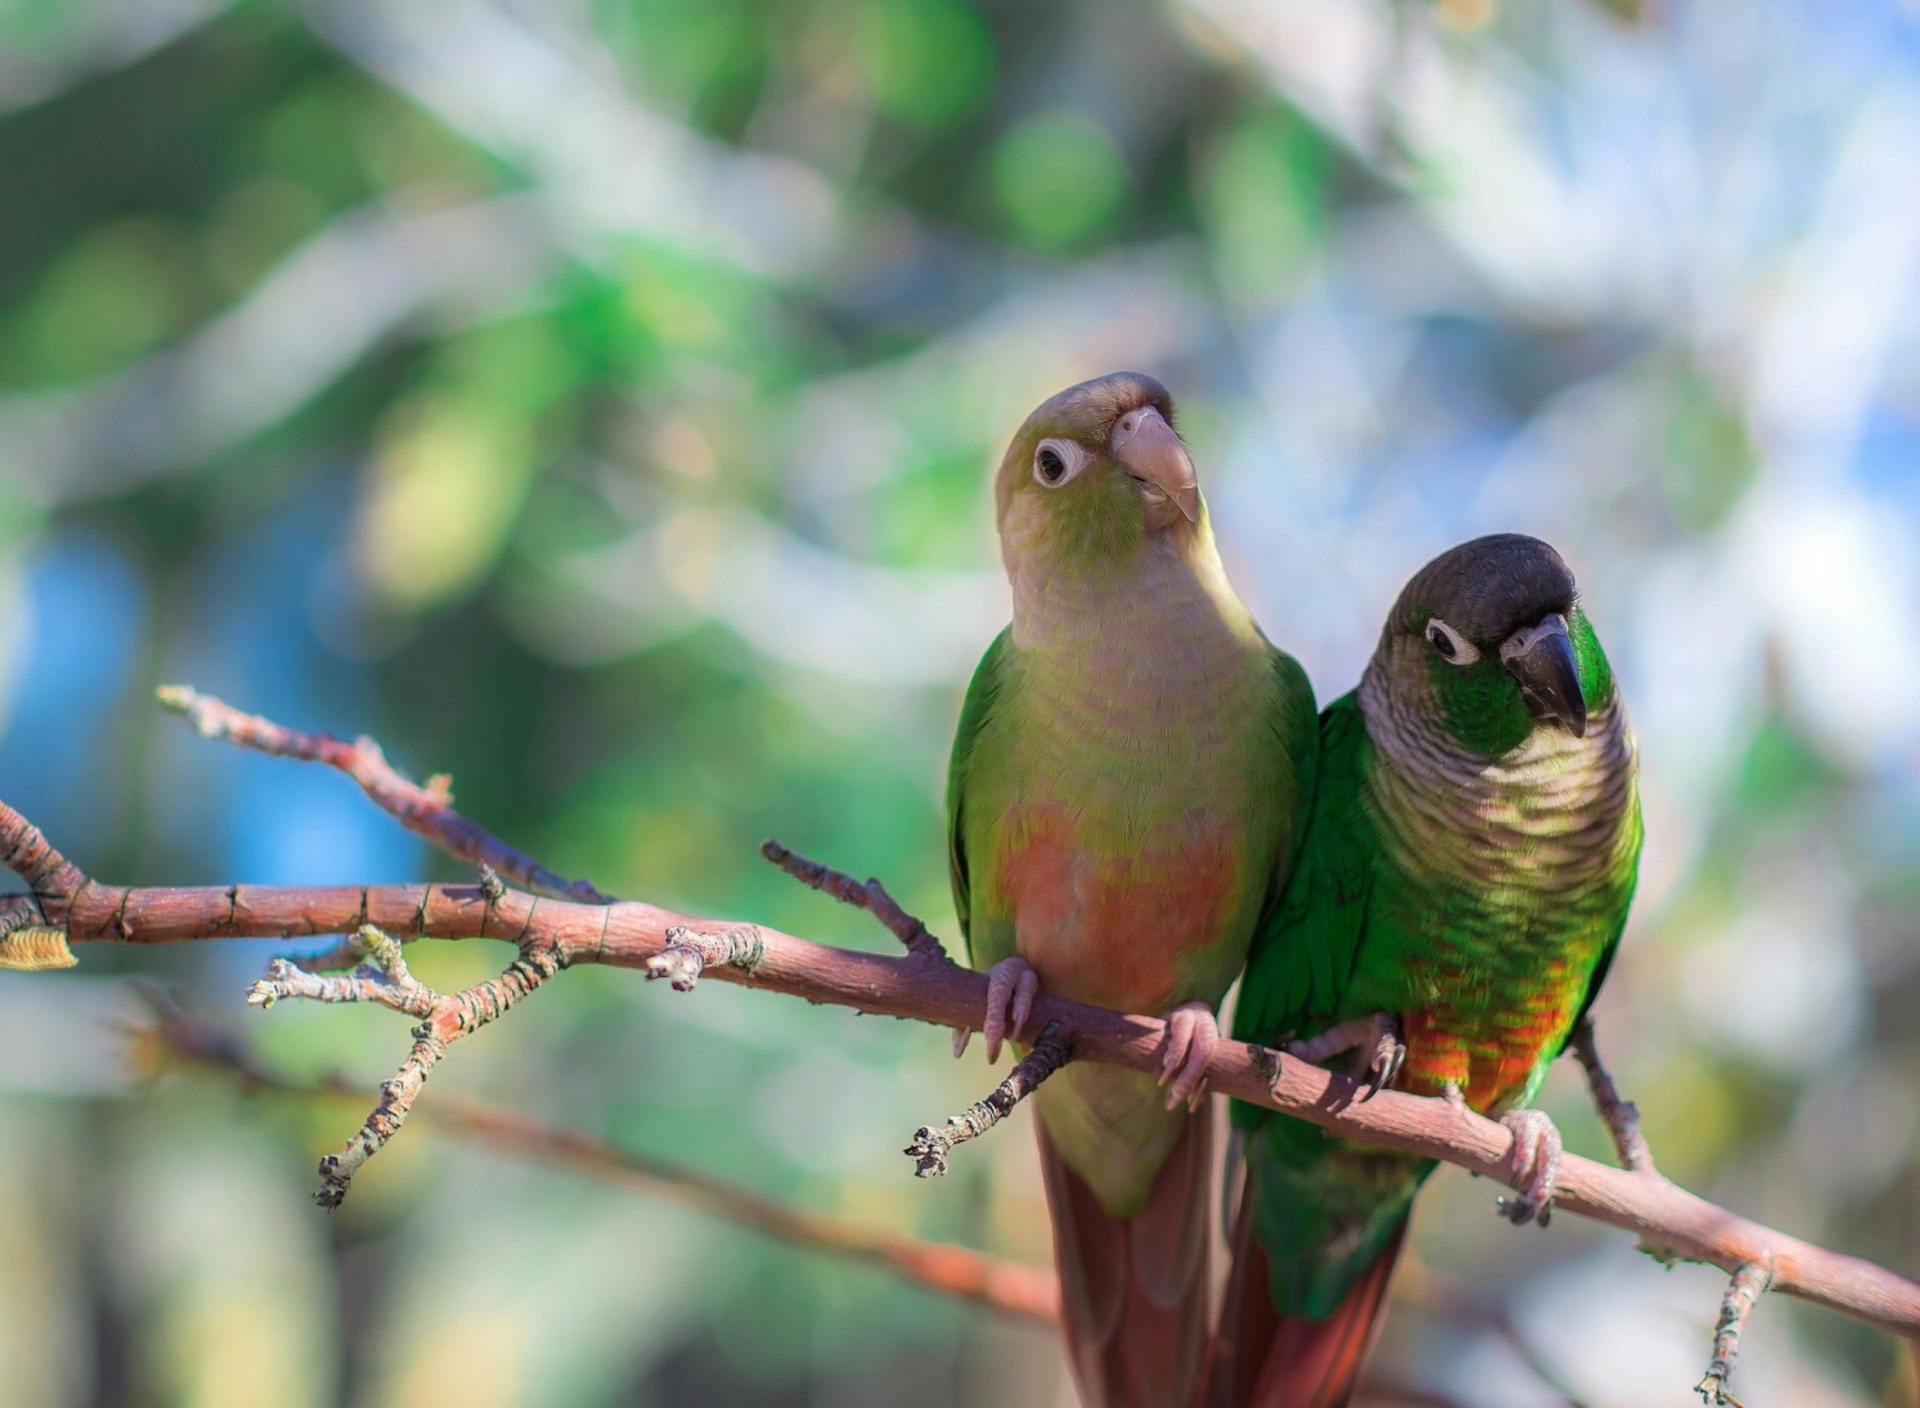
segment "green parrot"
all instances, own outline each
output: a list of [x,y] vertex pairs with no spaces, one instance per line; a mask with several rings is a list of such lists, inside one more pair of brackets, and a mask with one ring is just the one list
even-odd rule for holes
[[[1634,743],[1606,656],[1576,599],[1574,578],[1556,550],[1532,537],[1499,534],[1460,545],[1429,563],[1403,589],[1358,688],[1323,711],[1316,797],[1286,894],[1255,942],[1236,1008],[1233,1035],[1319,1062],[1342,1056],[1373,1090],[1388,1084],[1464,1102],[1514,1129],[1513,1175],[1525,1192],[1502,1205],[1513,1221],[1546,1220],[1561,1148],[1550,1120],[1527,1106],[1600,988],[1623,929],[1636,879],[1641,833]],[[1216,1408],[1339,1408],[1347,1402],[1372,1337],[1415,1194],[1435,1162],[1335,1137],[1307,1122],[1237,1103],[1231,1112],[1246,1165],[1209,1395]]]
[[1228,584],[1168,391],[1150,376],[1119,372],[1066,389],[1040,405],[1013,438],[995,477],[996,519],[1013,598],[1012,624],[987,650],[965,698],[951,760],[948,807],[952,891],[973,964],[992,969],[982,1029],[994,1060],[1004,1039],[1023,1037],[1037,990],[1130,1013],[1168,1015],[1161,1079],[1098,1064],[1069,1064],[1035,1093],[1039,1142],[1060,1273],[1069,1358],[1087,1408],[1185,1408],[1197,1390],[1208,1337],[1207,1258],[1212,1146],[1203,1072],[1218,1035],[1213,1012],[1240,970],[1257,925],[1278,901],[1310,791],[1317,732],[1311,688],[1297,663],[1269,643]]

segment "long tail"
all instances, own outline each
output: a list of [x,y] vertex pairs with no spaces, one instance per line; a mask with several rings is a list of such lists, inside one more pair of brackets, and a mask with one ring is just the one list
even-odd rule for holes
[[1145,1211],[1134,1219],[1120,1220],[1106,1214],[1089,1186],[1059,1160],[1040,1121],[1036,1125],[1062,1291],[1062,1316],[1068,1356],[1085,1408],[1189,1408],[1198,1389],[1208,1337],[1207,1287],[1209,1188],[1212,1157],[1212,1113],[1210,1100],[1194,1115],[1157,1175]]
[[1404,1239],[1404,1220],[1332,1314],[1324,1320],[1278,1314],[1271,1303],[1268,1258],[1252,1230],[1250,1199],[1243,1198],[1233,1236],[1232,1263],[1202,1401],[1210,1408],[1346,1408],[1380,1326],[1388,1285]]

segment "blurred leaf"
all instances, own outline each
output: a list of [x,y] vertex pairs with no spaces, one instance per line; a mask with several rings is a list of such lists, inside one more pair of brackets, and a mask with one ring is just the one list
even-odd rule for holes
[[964,0],[879,0],[867,16],[865,68],[875,100],[883,112],[905,126],[932,130],[950,126],[978,112],[991,96],[996,63],[992,37],[976,10]]
[[8,361],[13,379],[28,382],[77,380],[107,371],[154,347],[179,327],[190,307],[190,257],[183,232],[171,222],[149,217],[118,221],[84,236],[50,268],[15,318],[8,341]]
[[695,5],[673,0],[608,0],[605,7],[607,27],[644,76],[648,93],[688,114],[697,125],[732,134],[746,119],[758,92],[767,65],[770,15],[748,0],[707,0]]
[[992,155],[992,176],[1001,206],[1021,240],[1045,252],[1062,252],[1110,232],[1123,212],[1132,185],[1123,157],[1108,132],[1086,115],[1062,108],[1026,120],[1000,140]]
[[331,208],[341,207],[366,195],[371,185],[356,138],[358,112],[371,98],[367,80],[353,74],[337,72],[312,80],[295,90],[265,116],[253,138],[261,162],[276,173],[309,187]]
[[1322,192],[1332,165],[1327,144],[1300,119],[1280,110],[1255,114],[1221,136],[1202,159],[1199,176],[1202,209],[1214,242],[1215,257],[1223,282],[1234,299],[1269,300],[1286,293],[1297,283],[1322,235]]
[[208,262],[216,278],[232,294],[244,293],[299,241],[315,231],[327,217],[326,204],[308,187],[283,177],[265,176],[241,183],[226,194],[215,211],[206,237]]
[[474,589],[496,561],[517,520],[543,457],[542,417],[576,388],[582,368],[543,318],[515,320],[478,331],[448,346],[429,385],[398,404],[383,422],[357,521],[355,562],[364,580],[385,605],[404,611],[446,604]]
[[1674,513],[1688,527],[1704,533],[1722,524],[1758,474],[1759,456],[1737,411],[1727,405],[1714,381],[1695,369],[1683,366],[1672,381],[1673,410],[1662,435],[1661,482]]

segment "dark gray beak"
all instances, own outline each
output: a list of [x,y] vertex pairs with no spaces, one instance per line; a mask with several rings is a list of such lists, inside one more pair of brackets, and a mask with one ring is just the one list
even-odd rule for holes
[[1564,615],[1556,612],[1545,617],[1539,624],[1516,631],[1500,648],[1501,661],[1519,682],[1529,707],[1536,718],[1550,717],[1558,720],[1577,737],[1584,737],[1588,714]]

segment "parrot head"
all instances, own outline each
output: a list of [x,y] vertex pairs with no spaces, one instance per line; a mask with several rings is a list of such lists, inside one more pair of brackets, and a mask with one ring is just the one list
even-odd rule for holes
[[1070,387],[1039,405],[1014,436],[996,476],[996,518],[1009,562],[1037,555],[1097,560],[1120,558],[1129,547],[1156,540],[1191,540],[1202,531],[1203,507],[1189,453],[1174,428],[1174,403],[1164,386],[1151,376],[1121,371]]
[[1469,541],[1434,558],[1408,582],[1391,613],[1377,658],[1389,660],[1393,688],[1436,704],[1450,732],[1473,752],[1496,757],[1525,742],[1535,729],[1550,728],[1583,738],[1590,714],[1611,697],[1611,674],[1587,618],[1577,605],[1574,576],[1555,548],[1535,538],[1505,533]]

